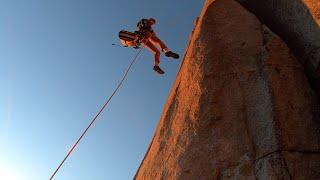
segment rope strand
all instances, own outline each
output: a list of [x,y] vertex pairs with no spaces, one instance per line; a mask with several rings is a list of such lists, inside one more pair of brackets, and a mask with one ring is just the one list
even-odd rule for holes
[[52,180],[56,174],[59,170],[66,160],[70,155],[81,140],[85,135],[90,128],[99,116],[103,111],[108,104],[119,89],[123,83],[127,76],[133,64],[134,64],[142,50],[141,48],[136,54],[132,60],[123,77],[118,85],[111,95],[100,109],[93,119],[91,121],[89,124],[78,139],[77,140],[69,151],[56,169],[52,175],[49,180]]

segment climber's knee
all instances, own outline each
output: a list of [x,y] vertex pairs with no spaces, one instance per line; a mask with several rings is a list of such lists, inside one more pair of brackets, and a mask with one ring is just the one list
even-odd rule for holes
[[155,57],[156,56],[160,56],[160,51],[158,50],[154,52]]

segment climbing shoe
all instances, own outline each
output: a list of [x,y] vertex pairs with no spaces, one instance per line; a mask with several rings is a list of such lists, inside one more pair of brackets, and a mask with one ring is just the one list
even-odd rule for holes
[[153,70],[159,74],[164,74],[164,72],[159,66],[155,66],[154,65]]
[[179,55],[178,54],[171,51],[167,51],[165,54],[167,57],[171,57],[175,59],[178,59],[179,57]]

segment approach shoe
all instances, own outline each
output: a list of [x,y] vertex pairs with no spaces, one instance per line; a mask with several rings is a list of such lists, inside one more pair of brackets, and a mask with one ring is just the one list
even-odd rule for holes
[[164,74],[165,73],[159,66],[155,66],[154,65],[153,70],[159,74]]
[[179,57],[179,55],[178,54],[171,51],[167,51],[165,54],[167,57],[171,57],[175,59],[178,59]]

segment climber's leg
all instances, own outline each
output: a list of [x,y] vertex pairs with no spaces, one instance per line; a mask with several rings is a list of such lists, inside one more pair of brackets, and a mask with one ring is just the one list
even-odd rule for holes
[[161,74],[164,74],[164,71],[159,67],[160,61],[160,52],[150,41],[146,41],[145,43],[144,41],[144,47],[145,47],[149,50],[154,54],[154,64],[153,71],[154,69],[157,73]]
[[154,54],[154,65],[156,65],[156,66],[160,64],[160,52],[150,41],[146,41],[148,42],[144,43],[145,47]]
[[177,59],[179,58],[179,55],[178,54],[168,50],[167,46],[157,37],[155,33],[152,33],[150,37],[149,38],[149,39],[152,43],[157,45],[161,48],[162,52],[164,52],[167,57],[171,57]]
[[149,39],[153,44],[158,45],[161,49],[162,52],[166,53],[168,50],[167,46],[157,37],[155,33],[152,33],[150,37],[149,38]]

